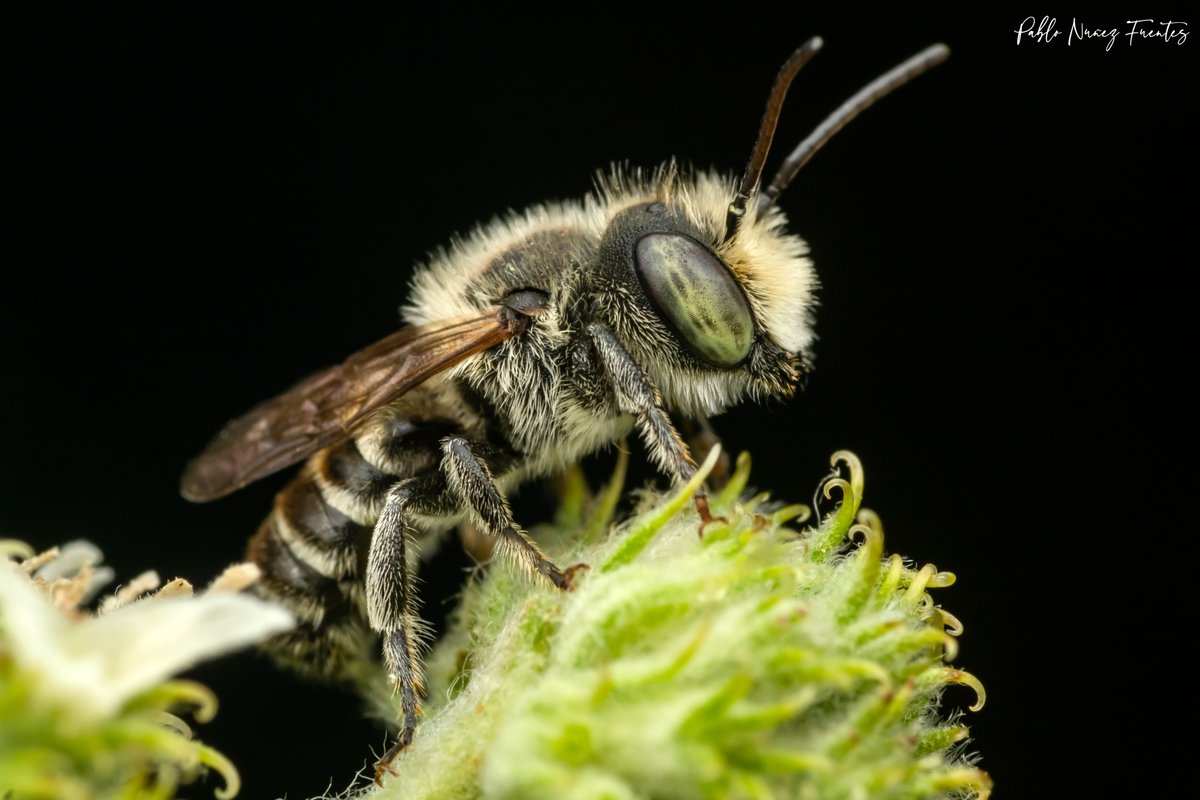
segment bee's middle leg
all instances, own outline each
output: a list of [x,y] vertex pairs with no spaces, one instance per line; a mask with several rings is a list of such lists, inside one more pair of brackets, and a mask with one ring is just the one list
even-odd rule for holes
[[486,532],[496,538],[521,567],[531,574],[540,576],[561,590],[569,590],[571,586],[569,577],[545,556],[529,536],[516,525],[506,500],[497,486],[490,470],[482,457],[487,457],[494,448],[484,443],[468,441],[461,437],[450,437],[442,441],[443,457],[442,466],[451,490],[478,518]]

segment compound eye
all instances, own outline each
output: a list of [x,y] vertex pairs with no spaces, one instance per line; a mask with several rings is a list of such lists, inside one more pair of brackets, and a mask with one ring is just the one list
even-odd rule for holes
[[670,233],[652,233],[642,237],[635,246],[636,268],[646,292],[692,353],[698,358],[715,367],[734,368],[744,361],[750,350],[753,334],[753,321],[745,295],[728,268],[705,247],[686,235]]

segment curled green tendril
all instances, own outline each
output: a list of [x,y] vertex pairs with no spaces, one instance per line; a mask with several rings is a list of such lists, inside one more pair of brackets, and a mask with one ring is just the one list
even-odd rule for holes
[[194,771],[201,763],[199,743],[185,739],[170,729],[147,723],[136,717],[128,716],[110,723],[106,731],[123,743],[138,746],[154,754],[157,760],[178,765],[185,773]]
[[975,800],[989,800],[992,787],[992,781],[985,771],[973,768],[959,768],[932,775],[920,782],[920,788],[924,793],[931,794],[968,788],[974,790],[977,794]]
[[861,535],[861,543],[866,544],[872,532],[869,526],[861,524],[854,524],[847,532],[846,536],[852,543],[856,541],[856,537]]
[[950,635],[955,637],[960,636],[963,632],[963,624],[959,619],[949,612],[943,609],[939,609],[942,617],[947,626],[946,632]]
[[854,499],[854,509],[856,513],[864,490],[864,472],[860,460],[851,450],[841,450],[834,453],[831,457],[831,466],[836,466],[839,461],[844,461],[848,466],[851,476],[850,481]]
[[953,572],[941,571],[933,575],[928,582],[929,588],[940,588],[952,586],[956,581],[956,576]]
[[214,791],[214,795],[220,800],[230,800],[240,792],[240,775],[232,763],[224,755],[212,748],[198,743],[197,746],[201,763],[218,772],[222,777],[225,783],[225,787]]
[[842,492],[842,500],[831,524],[820,526],[826,530],[819,530],[813,548],[813,559],[821,563],[836,551],[855,520],[862,495],[864,480],[861,463],[855,454],[845,450],[834,453],[830,463],[835,466],[840,462],[846,462],[851,479],[833,478],[828,480],[823,487],[823,493],[826,499],[832,499],[832,490],[836,488]]
[[943,661],[947,663],[953,662],[958,655],[958,640],[943,631],[940,633],[943,652],[942,657]]
[[859,508],[857,515],[857,522],[870,528],[871,530],[876,531],[881,541],[884,539],[884,530],[882,521],[878,514],[869,508]]
[[836,488],[842,491],[843,498],[843,502],[851,497],[851,486],[849,482],[841,478],[832,478],[824,484],[822,492],[826,499],[832,499],[832,489]]
[[774,524],[779,525],[789,522],[802,523],[807,521],[811,516],[811,509],[808,505],[802,504],[793,504],[778,510],[771,515],[771,519]]
[[903,602],[910,607],[916,607],[925,596],[925,589],[930,580],[936,573],[936,567],[931,564],[927,564],[914,576],[905,593],[903,598]]
[[170,729],[183,738],[189,740],[193,738],[193,733],[190,726],[181,718],[169,712],[152,709],[147,709],[137,713],[151,723]]
[[953,683],[968,686],[975,691],[977,698],[976,703],[969,707],[971,711],[976,712],[982,709],[986,702],[986,692],[981,682],[973,675],[963,670],[947,667],[937,667],[927,670],[922,676],[921,683],[925,685],[935,685]]
[[929,624],[916,629],[906,628],[897,628],[886,644],[895,652],[914,653],[932,651],[932,655],[940,660],[950,661],[957,656],[958,648],[957,641],[944,632],[939,625]]
[[131,700],[126,707],[127,711],[146,709],[158,709],[162,710],[183,705],[196,706],[191,715],[197,722],[207,723],[215,717],[218,707],[217,699],[214,693],[206,687],[194,681],[182,680],[171,680],[163,683]]
[[182,778],[181,771],[177,765],[169,763],[157,765],[152,779],[153,783],[149,788],[149,793],[144,800],[171,800],[174,796]]

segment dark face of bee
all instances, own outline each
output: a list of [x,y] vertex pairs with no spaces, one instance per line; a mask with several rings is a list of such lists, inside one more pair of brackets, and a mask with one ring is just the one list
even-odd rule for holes
[[628,270],[633,273],[646,299],[652,304],[657,315],[671,328],[679,342],[698,360],[718,369],[732,369],[741,365],[749,355],[754,339],[754,321],[746,296],[728,267],[690,231],[687,222],[658,203],[629,208],[614,219],[605,236],[602,251],[611,268]]

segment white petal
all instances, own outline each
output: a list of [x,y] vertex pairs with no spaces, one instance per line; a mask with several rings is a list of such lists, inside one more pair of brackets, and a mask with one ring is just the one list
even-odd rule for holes
[[4,631],[3,635],[18,665],[38,665],[58,658],[59,640],[70,623],[64,616],[53,607],[45,595],[33,586],[27,577],[14,571],[6,564],[0,563],[0,624]]
[[132,697],[175,674],[196,664],[260,641],[268,636],[292,628],[294,617],[282,608],[245,595],[215,594],[186,598],[172,598],[140,602],[101,618],[90,620],[67,631],[64,648],[75,657],[83,659],[90,653],[102,654],[103,662],[97,665],[98,677],[107,687],[105,697],[96,699],[111,713]]
[[24,577],[0,568],[0,614],[7,642],[17,667],[35,677],[31,686],[42,700],[64,708],[79,722],[113,715],[130,698],[194,664],[240,648],[293,626],[295,620],[287,610],[244,595],[218,594],[140,602],[101,617],[71,624]]

